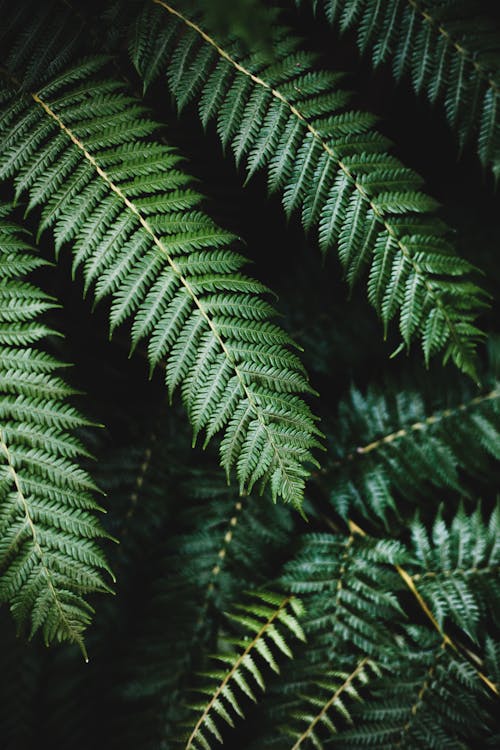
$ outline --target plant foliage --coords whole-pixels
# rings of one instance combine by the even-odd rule
[[[388,152],[388,142],[373,128],[376,119],[371,113],[352,109],[352,94],[344,88],[342,74],[316,70],[316,56],[301,49],[299,41],[285,29],[279,28],[273,43],[272,62],[260,51],[243,55],[232,37],[220,43],[195,22],[167,3],[159,1],[147,6],[134,29],[131,45],[131,58],[147,85],[160,73],[164,73],[180,110],[197,95],[202,124],[217,119],[217,130],[224,148],[230,144],[238,163],[245,158],[248,177],[266,166],[270,191],[281,189],[286,215],[300,209],[305,230],[316,228],[323,251],[336,244],[350,286],[368,269],[368,297],[386,327],[397,316],[402,340],[407,348],[414,337],[420,338],[426,361],[439,350],[465,371],[474,376],[473,354],[479,333],[473,321],[482,303],[480,291],[469,279],[472,266],[455,256],[447,227],[435,216],[436,202],[421,192],[422,178]]]
[[[432,104],[439,102],[443,104],[449,124],[456,133],[461,149],[469,140],[474,139],[481,163],[492,170],[497,179],[500,172],[500,121],[499,116],[500,54],[500,30],[497,19],[489,14],[490,6],[481,0],[390,0],[384,4],[371,0],[312,0],[315,11],[321,5],[329,22],[338,26],[342,32],[354,28],[359,49],[363,53],[370,51],[372,63],[376,67],[390,61],[396,81],[409,76],[416,94],[424,93]]]
[[[82,632],[90,622],[93,609],[84,596],[91,592],[109,590],[102,577],[102,572],[109,569],[95,540],[105,535],[99,524],[94,511],[99,510],[95,497],[96,486],[89,475],[78,466],[78,460],[88,453],[73,432],[87,423],[67,400],[75,391],[54,373],[63,366],[59,361],[39,347],[39,343],[55,332],[42,321],[43,314],[55,307],[54,300],[26,279],[28,273],[45,264],[30,245],[26,236],[10,219],[11,206],[3,204],[0,208],[0,463],[0,601],[9,603],[14,617],[20,626],[28,625],[31,636],[40,629],[46,642],[68,640],[78,643],[83,648]]]
[[[201,196],[189,186],[190,178],[179,166],[180,156],[168,146],[145,139],[157,128],[144,109],[123,91],[120,83],[105,77],[102,57],[85,58],[34,92],[21,94],[15,83],[36,40],[33,29],[9,60],[10,83],[0,93],[5,108],[0,125],[1,150],[0,177],[13,177],[17,196],[28,190],[30,209],[43,204],[40,230],[53,226],[56,250],[71,241],[74,251],[73,270],[83,266],[86,289],[95,284],[96,300],[111,294],[110,330],[132,317],[132,349],[145,337],[151,369],[166,361],[166,382],[171,394],[179,386],[196,438],[204,430],[207,441],[222,429],[225,434],[220,446],[221,462],[228,475],[236,467],[241,492],[258,482],[271,484],[272,494],[300,506],[307,469],[303,465],[314,462],[310,449],[319,445],[312,413],[296,392],[311,390],[301,364],[290,349],[291,339],[268,319],[274,311],[263,296],[268,290],[240,272],[245,260],[232,247],[236,238],[199,210]]]
[[[500,353],[496,294],[497,198],[466,158],[450,170],[439,112],[426,113],[436,138],[422,144],[422,110],[404,91],[410,73],[415,91],[443,104],[462,147],[475,138],[482,164],[498,174],[497,39],[494,5],[454,0],[330,0],[311,4],[346,34],[331,50],[332,31],[296,2],[275,7],[260,0],[95,0],[0,0],[0,524],[0,744],[3,750],[33,750],[45,736],[53,749],[159,750],[227,748],[293,750],[372,747],[417,750],[499,746],[500,510]],[[359,52],[353,38],[379,69],[367,83],[365,65],[357,71],[359,93],[350,92],[345,70]],[[349,305],[335,264],[325,251],[336,249],[350,290]],[[308,233],[315,231],[324,256],[311,251]],[[371,305],[383,321],[385,341],[381,343]],[[423,193],[424,177],[443,205]],[[368,301],[355,282],[367,278]],[[62,378],[62,362],[76,363]],[[84,401],[85,420],[73,405]],[[382,122],[370,113],[374,100]],[[479,287],[476,264],[485,270]]]

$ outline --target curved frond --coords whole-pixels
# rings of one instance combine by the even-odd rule
[[[251,745],[251,750],[262,748],[287,748],[291,750],[310,749],[321,750],[335,743],[339,730],[352,722],[352,715],[355,704],[361,700],[367,686],[380,671],[377,665],[366,657],[350,660],[350,665],[344,667],[344,657],[338,657],[335,665],[315,669],[307,666],[307,654],[304,654],[299,665],[295,660],[290,663],[284,680],[271,686],[265,707],[266,725],[267,732]]]
[[[360,704],[353,717],[354,727],[343,732],[338,739],[342,746],[348,748],[373,747],[390,750],[403,747],[414,748],[454,748],[463,747],[468,737],[477,736],[484,730],[485,712],[481,705],[482,689],[472,666],[447,649],[437,634],[430,633],[421,627],[411,626],[398,640],[399,650],[393,654],[392,668],[384,672],[379,680],[371,686],[370,700]]]
[[[2,89],[0,178],[14,177],[17,195],[28,191],[30,208],[42,206],[41,230],[53,226],[57,249],[70,242],[74,249],[74,269],[82,267],[86,288],[94,285],[96,300],[111,294],[110,331],[129,319],[132,323],[132,348],[146,338],[151,369],[166,363],[166,382],[171,395],[179,386],[196,437],[204,431],[207,441],[222,430],[221,463],[228,475],[236,470],[242,492],[269,483],[273,495],[300,506],[305,479],[320,435],[309,408],[296,394],[311,391],[304,369],[290,347],[291,339],[268,318],[274,313],[264,296],[268,289],[240,272],[245,260],[234,250],[235,237],[220,228],[198,208],[202,197],[190,187],[191,180],[181,167],[178,153],[147,138],[156,128],[142,106],[123,92],[121,84],[103,77],[101,57],[84,60],[31,94],[20,92],[15,83],[16,70],[11,71],[11,82]]]
[[[373,129],[375,118],[369,113],[350,109],[351,95],[342,85],[342,75],[316,70],[314,55],[300,49],[299,43],[287,29],[277,28],[271,61],[262,50],[244,55],[234,41],[217,42],[205,29],[162,0],[154,0],[138,20],[131,40],[131,55],[135,66],[146,82],[163,72],[180,108],[197,96],[202,123],[216,118],[219,136],[224,146],[231,145],[237,162],[244,158],[249,178],[255,171],[267,167],[269,190],[282,190],[285,213],[301,211],[305,229],[317,228],[322,249],[336,245],[351,286],[364,271],[368,271],[368,298],[382,319],[385,329],[397,317],[404,346],[408,347],[414,338],[420,338],[426,360],[439,351],[459,367],[474,377],[474,350],[481,335],[473,323],[485,300],[480,290],[469,279],[472,265],[455,256],[447,228],[435,216],[436,202],[420,191],[422,179],[387,152],[387,141]],[[148,44],[140,43],[147,33]]]
[[[383,389],[371,384],[364,393],[352,385],[349,393],[339,404],[338,417],[328,432],[335,437],[331,444],[331,459],[317,479],[329,494],[336,511],[346,518],[355,511],[365,516],[381,518],[387,526],[389,516],[400,515],[402,505],[397,498],[412,502],[433,499],[438,503],[442,489],[452,490],[466,496],[473,494],[470,479],[489,475],[492,466],[500,457],[500,389],[492,367],[479,394],[462,380],[448,376],[440,388],[435,387],[429,392],[419,388],[417,382],[404,382],[398,386],[388,383]]]
[[[24,234],[7,218],[11,207],[3,205],[0,209],[0,580],[0,602],[7,602],[19,626],[29,625],[31,635],[40,630],[46,642],[66,640],[77,642],[85,653],[82,633],[91,620],[93,609],[84,597],[91,592],[110,590],[101,577],[102,570],[109,570],[96,539],[104,535],[94,511],[100,509],[93,498],[96,488],[90,476],[78,466],[78,459],[87,452],[72,432],[87,423],[66,400],[73,392],[55,372],[63,365],[37,347],[39,342],[54,332],[40,320],[43,313],[56,306],[54,300],[25,279],[30,271],[45,264],[42,259],[35,255]]]
[[[461,149],[471,138],[475,141],[478,155],[483,165],[491,168],[496,178],[500,176],[500,27],[489,14],[491,6],[481,0],[392,0],[382,3],[374,0],[312,0],[315,8],[321,5],[329,22],[336,25],[343,31],[352,28],[357,29],[357,42],[362,54],[369,50],[374,67],[387,61],[391,63],[394,76],[398,81],[404,76],[410,77],[417,94],[424,93],[431,103],[442,102],[449,124],[456,133]],[[304,0],[297,0],[299,6]]]
[[[232,650],[223,652],[213,657],[214,668],[204,674],[205,683],[196,691],[209,697],[208,701],[190,706],[199,716],[187,740],[186,750],[209,747],[215,741],[223,742],[219,723],[233,726],[235,720],[243,715],[241,704],[248,699],[256,701],[255,691],[265,688],[263,667],[279,673],[278,658],[291,657],[292,653],[288,644],[289,640],[295,638],[304,639],[304,634],[298,620],[302,612],[300,601],[293,597],[284,598],[267,592],[253,592],[251,603],[239,606],[236,613],[231,615],[231,620],[238,624],[247,635],[239,638],[227,638]]]

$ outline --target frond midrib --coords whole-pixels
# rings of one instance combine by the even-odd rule
[[[30,511],[29,503],[22,490],[20,478],[15,468],[14,462],[8,446],[4,439],[1,425],[0,428],[0,448],[5,457],[8,466],[8,470],[15,488],[18,499],[22,507],[28,528],[32,539],[32,543],[41,568],[45,577],[55,606],[71,640],[78,644],[86,661],[88,661],[88,657],[84,642],[79,631],[73,627],[71,621],[67,618],[49,569],[45,561],[45,554],[39,541],[35,523],[31,516]]]
[[[220,56],[228,62],[237,70],[249,78],[256,84],[268,90],[273,97],[285,104],[293,115],[302,122],[308,131],[321,147],[342,171],[358,192],[369,205],[381,225],[397,245],[404,258],[410,263],[417,277],[421,278],[428,294],[442,314],[451,338],[457,350],[461,352],[464,362],[470,362],[470,355],[455,327],[441,296],[432,286],[427,275],[414,259],[410,250],[398,235],[391,223],[385,217],[383,213],[372,200],[366,191],[335,151],[323,138],[317,129],[309,123],[306,117],[278,90],[240,64],[209,35],[199,26],[163,0],[151,0],[151,2],[164,8],[167,12],[176,17],[200,36],[205,41],[213,47]]]
[[[341,685],[337,688],[333,694],[324,705],[292,747],[291,750],[299,750],[303,742],[307,740],[314,731],[317,725],[342,694],[352,683],[368,662],[368,657],[366,656],[360,660],[360,661],[356,667],[347,677]]]
[[[161,240],[136,206],[113,181],[88,150],[83,143],[64,122],[60,116],[36,93],[29,94],[35,103],[43,109],[47,116],[51,118],[81,152],[107,186],[124,204],[139,222],[141,226],[151,238],[155,245],[166,259],[173,272],[204,319],[221,349],[234,371],[243,393],[258,421],[264,430],[272,447],[276,461],[284,477],[289,477],[289,473],[267,422],[250,389],[247,385],[238,366],[223,339],[214,322],[204,308],[203,304],[194,291],[187,278],[183,275],[176,262],[172,258]]]
[[[385,445],[394,443],[411,435],[412,432],[417,432],[433,426],[458,415],[461,412],[467,411],[487,401],[500,399],[500,388],[495,388],[485,394],[473,397],[468,401],[462,403],[455,407],[446,409],[439,410],[408,426],[394,430],[371,442],[357,447],[349,453],[342,459],[336,461],[331,465],[331,469],[337,469],[351,462],[355,459],[378,450]],[[328,474],[330,470],[326,467],[320,472],[323,474]]]
[[[197,736],[199,731],[219,696],[236,672],[246,656],[251,652],[259,640],[286,607],[293,597],[287,596],[279,605],[273,613],[263,625],[241,654],[240,654],[227,674],[212,695],[190,735],[186,745],[186,750],[193,748],[193,743]]]

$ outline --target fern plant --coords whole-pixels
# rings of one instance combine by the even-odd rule
[[[163,71],[180,110],[198,93],[200,117],[204,125],[217,117],[217,128],[223,147],[231,144],[237,163],[245,157],[248,176],[267,166],[269,191],[281,189],[286,214],[300,209],[305,229],[318,228],[320,245],[324,251],[336,243],[348,282],[352,285],[368,266],[368,298],[381,317],[386,331],[390,321],[397,316],[403,344],[408,347],[413,338],[420,337],[426,361],[439,350],[469,374],[474,375],[473,354],[480,333],[474,325],[475,313],[484,303],[479,290],[468,278],[473,266],[454,256],[448,229],[435,217],[436,202],[419,190],[423,180],[389,153],[387,141],[372,128],[376,118],[370,113],[351,109],[352,96],[342,85],[341,74],[314,70],[315,56],[299,48],[299,42],[285,29],[280,29],[273,41],[274,56],[270,63],[261,52],[243,56],[232,38],[220,43],[195,22],[167,3],[153,2],[140,17],[132,37],[131,56],[146,85]]]
[[[423,114],[417,105],[404,116],[412,132],[398,136],[396,113],[410,72],[415,90],[444,105],[462,147],[475,138],[483,165],[498,173],[496,33],[477,23],[479,6],[445,0],[313,2],[347,34],[332,52],[332,31],[297,4],[192,0],[107,0],[103,2],[2,0],[0,83],[0,559],[0,731],[2,750],[33,750],[44,735],[52,748],[241,749],[498,747],[500,565],[498,488],[500,367],[493,223],[483,218],[495,200],[471,163],[462,159],[450,178],[440,155],[446,139],[435,110],[436,139],[418,149]],[[355,35],[362,53],[372,49],[378,71],[370,104],[358,70],[359,93],[351,93],[344,70],[353,65]],[[371,306],[383,321],[385,341],[381,343]],[[345,278],[338,273],[328,250],[337,251]],[[392,59],[400,82],[381,63]],[[368,300],[356,282],[366,275]],[[60,377],[61,361],[76,363]],[[422,190],[425,181],[442,206]]]
[[[374,67],[390,60],[394,76],[399,81],[404,76],[410,76],[416,94],[424,93],[431,103],[442,102],[449,124],[455,130],[461,150],[470,138],[475,140],[476,149],[482,164],[491,169],[497,179],[500,169],[499,72],[500,31],[497,17],[488,14],[492,9],[487,2],[465,2],[454,0],[391,0],[383,5],[373,0],[313,0],[313,8],[322,7],[329,22],[338,25],[341,31],[355,29],[358,46],[362,53],[370,52]]]
[[[39,347],[39,343],[54,333],[42,320],[42,315],[56,305],[51,297],[26,280],[26,276],[45,262],[33,252],[26,236],[10,219],[11,206],[5,204],[0,207],[0,286],[2,301],[0,316],[0,447],[1,451],[0,554],[0,602],[9,603],[15,620],[32,635],[40,629],[46,642],[68,640],[78,643],[85,654],[82,633],[91,620],[92,608],[85,596],[92,592],[109,590],[102,573],[110,570],[96,540],[105,535],[95,514],[100,508],[95,499],[96,487],[88,473],[79,468],[77,462],[87,451],[73,432],[87,423],[67,400],[74,392],[55,372],[63,366],[59,361]]]

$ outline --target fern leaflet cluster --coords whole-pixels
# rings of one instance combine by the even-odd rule
[[[311,0],[315,11],[321,4],[329,22],[338,25],[341,31],[353,28],[357,29],[357,43],[362,54],[370,50],[374,67],[387,61],[391,62],[394,76],[398,81],[406,75],[410,77],[416,93],[424,93],[431,103],[443,102],[449,125],[456,131],[461,149],[468,140],[474,139],[479,157],[484,166],[491,168],[497,179],[500,173],[500,68],[499,63],[500,31],[488,15],[488,4],[477,0],[438,0],[389,0],[385,3],[367,0]]]
[[[146,139],[156,128],[141,105],[122,91],[121,85],[104,77],[102,57],[84,59],[32,94],[21,93],[12,83],[2,89],[0,177],[15,176],[16,194],[29,191],[29,207],[43,205],[40,228],[53,227],[57,249],[70,242],[74,249],[74,270],[82,266],[86,290],[93,284],[97,301],[111,294],[110,331],[132,318],[132,349],[146,337],[151,369],[166,361],[166,382],[171,394],[179,387],[196,437],[204,430],[207,441],[222,429],[221,462],[228,475],[235,467],[242,491],[250,490],[255,483],[270,484],[273,495],[300,506],[308,465],[315,462],[310,449],[319,446],[319,433],[309,407],[296,394],[311,390],[304,369],[291,348],[291,339],[269,319],[274,310],[264,297],[268,289],[240,273],[245,260],[232,248],[236,237],[218,227],[199,207],[201,196],[190,187],[190,178],[179,166],[180,157],[173,149]]]
[[[450,378],[432,393],[427,393],[418,386],[418,381],[407,381],[399,385],[392,383],[383,388],[371,384],[364,393],[352,385],[349,393],[339,404],[338,417],[327,432],[333,437],[330,443],[330,458],[317,478],[329,495],[335,510],[346,518],[355,511],[365,517],[382,519],[387,526],[390,519],[400,516],[399,497],[415,503],[424,499],[438,501],[442,490],[451,490],[464,496],[472,494],[465,477],[479,479],[490,471],[492,464],[500,458],[500,391],[494,370],[491,365],[481,393],[471,389],[463,380]]]
[[[420,337],[426,361],[437,352],[443,352],[445,360],[451,358],[459,368],[474,376],[474,350],[480,335],[473,322],[485,299],[469,278],[472,266],[454,254],[447,229],[435,215],[436,202],[420,191],[422,179],[387,152],[387,141],[373,129],[375,118],[369,113],[350,109],[351,94],[341,86],[342,75],[315,70],[315,56],[300,49],[299,42],[285,29],[279,29],[273,43],[273,59],[269,62],[262,51],[244,55],[230,38],[223,47],[198,25],[167,3],[155,0],[138,19],[131,43],[131,58],[147,86],[159,73],[164,73],[180,110],[197,95],[201,120],[205,125],[214,117],[223,146],[231,145],[237,162],[245,158],[248,176],[267,166],[269,191],[281,189],[287,214],[300,209],[305,229],[318,228],[321,247],[325,250],[336,243],[349,285],[354,283],[364,270],[368,269],[368,297],[387,327],[392,319],[399,316],[399,328],[405,347],[416,337]]]
[[[25,235],[9,219],[10,206],[3,204],[0,208],[0,571],[0,601],[9,603],[14,617],[20,626],[28,625],[31,636],[40,629],[46,642],[68,640],[78,643],[85,655],[82,633],[92,618],[93,609],[85,597],[92,592],[109,590],[102,577],[102,572],[109,569],[96,540],[105,535],[94,513],[100,508],[94,499],[96,487],[89,475],[77,465],[78,459],[87,454],[81,442],[71,433],[87,423],[67,401],[74,392],[55,372],[63,365],[38,347],[38,343],[54,332],[41,321],[42,315],[55,306],[53,299],[25,279],[28,273],[45,264],[28,243]]]
[[[278,656],[291,658],[292,654],[288,642],[291,636],[304,641],[304,636],[299,620],[302,610],[299,600],[293,597],[284,598],[269,592],[253,592],[252,603],[238,606],[237,613],[231,614],[231,619],[242,627],[249,636],[227,638],[227,642],[232,646],[233,653],[222,652],[214,657],[216,667],[205,674],[207,684],[197,689],[201,694],[210,696],[208,701],[192,705],[193,710],[201,712],[188,738],[186,750],[193,748],[210,748],[209,738],[222,742],[222,737],[215,718],[233,727],[235,718],[242,715],[241,703],[243,697],[256,701],[255,692],[257,688],[264,689],[263,666],[279,673]]]

